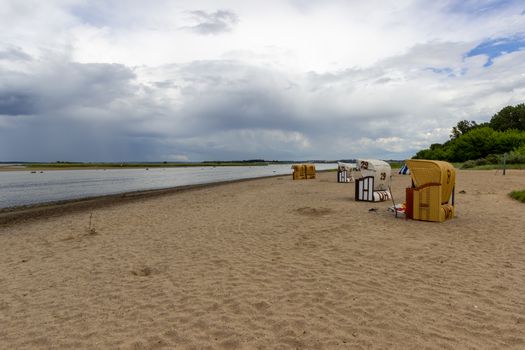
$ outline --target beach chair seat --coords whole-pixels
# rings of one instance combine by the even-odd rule
[[[411,203],[410,208],[410,214],[407,214],[407,217],[417,220],[427,221],[442,222],[451,218],[455,215],[454,206],[448,203],[442,204],[442,200],[441,196],[442,192],[442,186],[438,184],[428,184],[415,188],[410,189],[407,193],[407,203]]]
[[[374,191],[374,201],[377,202],[390,200],[392,198],[391,195],[390,191],[386,190],[377,190],[379,191]]]
[[[374,190],[375,176],[367,176],[355,180],[355,201],[363,201],[374,202],[385,201],[391,199],[391,194],[389,190]]]

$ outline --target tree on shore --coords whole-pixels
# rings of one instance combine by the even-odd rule
[[[433,144],[427,149],[419,151],[413,158],[420,159],[445,160],[455,162],[464,162],[470,160],[482,160],[490,162],[497,161],[503,153],[508,153],[513,154],[516,161],[522,158],[522,153],[525,146],[525,104],[518,104],[520,105],[506,107],[494,115],[489,123],[483,123],[479,124],[474,121],[463,120],[459,122],[452,128],[449,140],[442,144],[437,143]]]
[[[456,126],[453,127],[450,136],[451,139],[455,139],[466,133],[471,130],[477,127],[478,125],[475,121],[471,121],[463,120],[459,122],[458,122]]]
[[[491,118],[490,125],[494,130],[503,131],[513,129],[525,131],[525,104],[522,103],[515,106],[507,106],[497,113]]]

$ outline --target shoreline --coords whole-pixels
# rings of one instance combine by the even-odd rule
[[[222,181],[207,183],[164,188],[159,189],[132,191],[105,195],[63,200],[10,207],[0,208],[0,226],[6,226],[30,220],[50,217],[63,214],[86,210],[92,210],[147,198],[153,198],[180,192],[183,192],[205,188],[210,188],[233,183],[251,181],[268,178],[279,177],[287,177],[292,175],[270,175],[260,177]],[[324,172],[330,170],[325,170],[317,172]]]
[[[11,225],[21,222],[75,212],[91,209],[92,210],[147,198],[153,198],[172,194],[176,193],[220,186],[233,183],[259,180],[269,178],[288,177],[292,175],[271,175],[252,178],[238,179],[191,185],[186,185],[156,189],[132,191],[96,196],[85,197],[55,201],[8,207],[0,208],[0,227]],[[489,172],[494,170],[482,170],[464,169],[459,171]],[[334,170],[329,169],[325,170],[318,170],[317,173],[325,173],[334,172]],[[524,169],[507,169],[507,171],[511,170],[525,173]],[[513,190],[522,190],[518,188]]]
[[[234,166],[235,167],[245,166],[250,167],[268,166],[268,164],[251,165],[239,164],[233,165],[230,164],[226,165],[189,165],[167,166],[158,166],[154,165],[148,166],[143,165],[139,166],[108,166],[104,167],[100,166],[79,166],[57,167],[37,167],[15,166],[0,166],[0,172],[13,172],[26,171],[30,172],[53,171],[87,170],[118,170],[141,169],[161,169],[196,168],[201,167],[205,168],[228,167]]]

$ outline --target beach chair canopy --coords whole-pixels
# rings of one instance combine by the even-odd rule
[[[361,173],[362,177],[373,176],[374,178],[374,190],[387,190],[390,184],[391,176],[391,166],[386,162],[381,160],[373,159],[357,159],[357,168]]]
[[[410,174],[415,187],[419,187],[431,184],[438,184],[442,186],[442,204],[448,202],[454,188],[455,183],[456,171],[452,164],[443,161],[425,160],[418,160],[413,159],[405,161],[410,171]]]
[[[339,162],[338,163],[338,170],[343,171],[343,170],[350,171],[354,168],[355,168],[355,165],[349,163]]]

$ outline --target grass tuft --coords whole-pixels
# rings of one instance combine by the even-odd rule
[[[93,213],[91,212],[89,220],[88,233],[90,235],[96,235],[97,233],[97,231],[94,225],[95,224],[92,224]]]
[[[509,194],[510,197],[519,201],[523,203],[525,203],[525,190],[521,190],[519,191],[514,191],[510,193]]]
[[[466,161],[468,162],[460,163],[453,163],[456,168],[472,170],[502,170],[502,165],[500,164],[475,165],[473,161]],[[506,167],[507,170],[512,169],[525,169],[525,164],[507,164]]]

